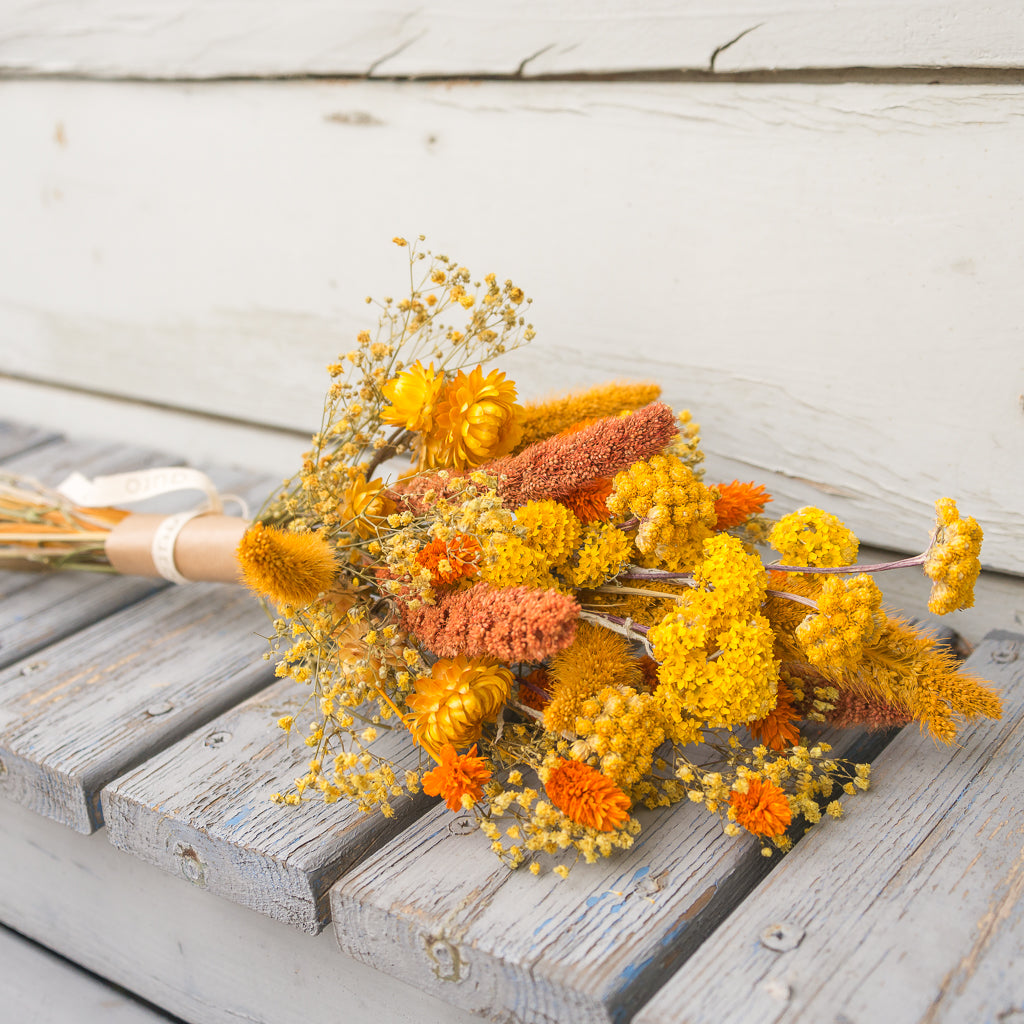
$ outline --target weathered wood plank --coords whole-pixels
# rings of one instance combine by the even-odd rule
[[[101,825],[100,788],[111,780],[268,683],[271,669],[260,659],[262,642],[253,633],[266,627],[266,620],[248,591],[228,585],[193,584],[164,590],[51,646],[28,662],[16,663],[0,673],[0,754],[5,770],[0,779],[0,790],[9,797],[80,831],[89,832]]]
[[[282,714],[298,714],[308,695],[291,681],[282,681],[259,693],[106,787],[101,796],[108,839],[118,847],[208,890],[308,932],[319,932],[329,917],[327,890],[347,869],[394,836],[434,801],[424,797],[395,800],[395,816],[365,815],[345,800],[328,806],[316,797],[295,808],[271,804],[270,793],[289,789],[295,776],[303,774],[311,752],[297,736],[289,743],[274,723]],[[412,769],[418,762],[417,752],[406,735],[383,733],[373,746],[382,756]]]
[[[480,1019],[340,954],[330,933],[313,937],[199,889],[113,847],[101,832],[85,837],[0,797],[0,921],[193,1024],[309,1024],[314,1021],[343,1021],[347,1024],[473,1024]]]
[[[761,1022],[884,1021],[896,1024],[1012,1020],[1024,1005],[1024,693],[1024,635],[994,631],[969,660],[968,666],[1003,689],[1005,712],[1002,722],[984,721],[966,730],[959,750],[938,749],[917,731],[907,730],[880,755],[873,773],[876,789],[848,806],[848,820],[835,827],[813,830],[637,1016],[635,1024],[757,1024]]]
[[[564,1021],[605,1023],[627,1019],[772,867],[753,839],[724,837],[720,821],[689,803],[652,812],[639,811],[644,830],[634,848],[592,865],[579,864],[565,881],[550,873],[537,877],[502,867],[479,832],[462,830],[459,818],[441,807],[427,814],[397,839],[340,880],[331,891],[332,919],[341,950],[471,1011],[518,1024]],[[859,760],[869,758],[885,738],[846,734],[846,748]]]
[[[14,422],[0,421],[0,460],[6,459],[30,449],[56,440],[58,435],[50,430]]]
[[[1024,33],[1018,8],[1009,0],[955,4],[947,0],[877,3],[867,18],[856,0],[834,2],[761,0],[705,5],[692,0],[616,0],[598,6],[579,0],[509,5],[465,0],[438,5],[294,2],[283,8],[269,0],[218,0],[195,6],[179,0],[163,0],[140,7],[124,0],[102,0],[83,6],[68,0],[52,3],[36,0],[17,5],[0,36],[0,68],[17,71],[158,77],[217,77],[247,75],[379,75],[554,74],[662,69],[716,70],[885,66],[1020,66],[1024,61]]]
[[[420,233],[479,272],[513,276],[534,298],[535,344],[503,361],[527,398],[625,375],[660,379],[670,403],[692,409],[703,430],[711,479],[758,478],[776,495],[775,509],[824,504],[872,544],[921,551],[938,495],[948,494],[987,527],[986,564],[1024,573],[1019,301],[1024,205],[1016,170],[1024,140],[1024,87],[678,84],[293,82],[160,85],[35,80],[0,82],[0,135],[19,159],[0,162],[0,221],[35,248],[0,252],[0,333],[10,374],[312,433],[318,426],[327,363],[373,320],[362,296],[389,294],[404,280],[404,253],[389,245],[393,232]],[[493,231],[493,197],[506,195],[511,180],[517,232]],[[481,158],[481,138],[502,138],[501,160]],[[181,153],[208,152],[214,138],[216,160],[182,161]],[[466,190],[463,169],[474,167],[474,189]],[[359,204],[337,204],[338,194],[360,196]],[[296,274],[293,253],[304,253],[304,272]],[[289,163],[282,165],[280,139],[288,139]],[[167,167],[175,167],[175,189],[166,189]]]
[[[0,1002],[5,1020],[19,1024],[110,1024],[169,1024],[166,1016],[7,928],[0,927]]]

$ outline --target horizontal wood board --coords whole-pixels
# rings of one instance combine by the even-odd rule
[[[27,450],[56,439],[58,435],[51,430],[47,430],[21,423],[0,420],[0,460],[22,453]]]
[[[1001,722],[983,721],[964,730],[959,750],[941,750],[916,730],[906,729],[878,758],[873,773],[874,789],[848,807],[848,819],[835,828],[812,830],[635,1019],[635,1024],[764,1024],[768,1022],[873,1021],[943,1024],[966,1021],[1013,1021],[1024,1009],[1024,727],[1024,634],[993,632],[966,665],[1002,689],[1006,709]]]
[[[99,0],[83,6],[70,0],[29,0],[10,13],[0,37],[0,68],[9,72],[64,73],[165,78],[284,75],[540,75],[670,69],[733,70],[867,66],[1024,66],[1024,24],[1019,7],[1011,1],[956,3],[945,0],[888,0],[865,8],[854,0],[824,4],[817,0],[757,0],[709,5],[692,0],[615,0],[595,6],[582,0],[530,1],[511,6],[496,0],[458,0],[442,5],[340,2],[328,4],[307,0],[284,5],[269,0],[210,0],[199,6],[177,0],[154,0],[142,6],[129,0]]]
[[[249,592],[229,585],[192,584],[163,590],[49,647],[29,664],[16,663],[0,673],[0,754],[5,770],[0,777],[2,793],[79,831],[90,832],[101,825],[100,790],[103,785],[268,683],[272,670],[260,658],[263,642],[254,634],[268,623]]]
[[[80,1024],[169,1024],[167,1016],[35,943],[0,925],[0,1004],[7,1020],[21,1024],[66,1024],[70,1021]]]
[[[720,820],[689,803],[654,811],[638,811],[644,829],[633,848],[591,865],[578,864],[565,881],[550,872],[535,877],[526,870],[508,871],[491,852],[488,840],[442,806],[428,813],[389,845],[342,878],[331,890],[332,920],[341,950],[468,1010],[518,1024],[542,1024],[553,1021],[616,1023],[629,1017],[735,905],[739,903],[773,865],[752,837],[725,837]],[[852,731],[844,735],[828,734],[838,755],[869,761],[889,737]]]
[[[478,272],[512,277],[537,299],[530,313],[539,331],[535,345],[502,361],[528,399],[621,376],[659,379],[671,404],[692,409],[703,430],[711,479],[758,478],[776,495],[776,509],[823,504],[874,545],[922,550],[936,497],[950,495],[987,527],[986,565],[1022,573],[1024,339],[1019,321],[1018,283],[1024,273],[1024,203],[1016,173],[1024,143],[1024,87],[811,85],[329,82],[172,84],[0,81],[0,129],[19,159],[0,164],[0,218],[25,243],[0,256],[0,366],[10,374],[300,431],[316,429],[328,364],[374,318],[361,299],[398,292],[405,277],[404,254],[389,244],[391,234],[420,232]]]
[[[105,788],[101,796],[107,837],[115,846],[215,893],[308,932],[317,933],[329,919],[327,891],[342,873],[396,834],[434,802],[425,796],[395,800],[395,816],[365,815],[345,800],[327,806],[316,793],[297,807],[274,805],[268,799],[273,792],[289,791],[295,778],[304,774],[311,753],[299,734],[287,738],[276,726],[277,717],[291,713],[301,722],[308,694],[291,680],[279,682],[204,725],[201,730],[157,755]],[[421,758],[407,737],[382,731],[372,750],[404,768],[416,768]]]
[[[215,896],[113,847],[102,832],[83,836],[0,796],[0,864],[0,921],[193,1024],[308,1024],[312,1021],[342,1021],[346,1024],[472,1024],[480,1019],[340,954],[332,935],[311,936]]]

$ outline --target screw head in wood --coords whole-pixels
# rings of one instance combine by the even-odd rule
[[[168,713],[174,710],[174,705],[169,702],[164,702],[147,708],[145,714],[151,717],[158,717]]]
[[[998,664],[1007,664],[1017,660],[1019,653],[1019,644],[1013,640],[1001,640],[996,646],[991,655],[991,660]]]
[[[178,844],[175,854],[181,874],[192,883],[201,886],[205,884],[205,864],[192,846],[182,844]]]
[[[796,948],[800,943],[805,935],[805,931],[801,926],[786,922],[771,925],[763,931],[760,937],[761,944],[772,951],[781,952],[789,951]]]
[[[205,740],[205,745],[212,748],[221,746],[225,744],[231,739],[232,735],[230,732],[219,730],[210,733]]]
[[[464,835],[468,835],[476,831],[476,827],[472,818],[468,815],[460,815],[451,821],[448,825],[448,830],[450,834],[459,836]]]

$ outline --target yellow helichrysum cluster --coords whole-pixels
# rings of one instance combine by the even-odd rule
[[[806,616],[796,629],[796,636],[811,664],[819,666],[845,667],[854,671],[861,661],[864,648],[878,642],[887,620],[881,610],[882,594],[872,577],[864,573],[852,578],[829,576],[823,583],[817,598],[818,613]]]
[[[855,535],[835,516],[813,507],[805,507],[782,517],[769,534],[769,542],[780,554],[784,565],[832,567],[851,565],[856,561],[859,543]]]
[[[579,588],[598,587],[619,573],[631,559],[633,552],[633,543],[626,533],[613,524],[594,522],[586,525],[583,530],[581,544],[572,563],[564,570],[573,586]]]
[[[740,540],[720,533],[704,543],[705,558],[695,574],[701,586],[683,597],[678,606],[647,634],[659,664],[657,695],[669,719],[682,725],[693,718],[712,726],[730,726],[762,718],[774,708],[779,670],[773,654],[774,634],[759,608],[764,594],[764,569],[757,557],[746,553]]]
[[[574,729],[582,741],[571,749],[573,756],[584,759],[597,755],[599,770],[628,794],[635,797],[634,791],[651,769],[654,753],[666,737],[662,715],[654,697],[627,687],[604,687],[581,704]]]
[[[925,557],[924,570],[933,583],[928,606],[932,614],[942,614],[974,606],[973,588],[982,568],[979,558],[983,532],[974,518],[961,519],[955,502],[947,497],[936,501],[937,522],[934,540]]]
[[[614,477],[612,492],[606,502],[612,514],[621,518],[631,515],[639,521],[635,542],[641,553],[655,560],[659,567],[671,570],[689,567],[700,557],[702,541],[711,534],[716,522],[714,493],[697,479],[690,468],[679,457],[670,454],[656,456],[636,463]]]
[[[573,513],[555,501],[530,501],[515,512],[515,533],[507,534],[492,545],[481,571],[481,577],[494,586],[503,587],[518,585],[540,588],[556,588],[565,584],[552,573],[560,572],[573,555],[582,533],[582,525]]]

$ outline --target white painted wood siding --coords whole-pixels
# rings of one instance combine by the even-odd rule
[[[302,75],[453,76],[486,74],[536,76],[588,72],[689,69],[727,71],[781,68],[888,67],[1018,67],[1024,64],[1024,13],[1016,0],[879,0],[868,5],[859,0],[740,0],[711,4],[694,0],[613,0],[598,5],[581,0],[531,0],[511,5],[503,0],[458,0],[440,5],[312,0],[211,0],[197,5],[178,0],[95,0],[91,2],[26,0],[7,13],[0,34],[0,69],[38,73],[76,73],[157,78]]]
[[[711,479],[761,478],[778,497],[773,510],[824,504],[874,545],[922,550],[937,496],[951,495],[987,529],[986,565],[1024,572],[1024,398],[1024,197],[1019,186],[1024,140],[1024,85],[941,86],[848,84],[231,82],[194,84],[11,80],[0,82],[0,135],[13,159],[0,160],[0,222],[16,243],[0,250],[0,369],[14,377],[304,432],[317,427],[327,364],[370,320],[362,297],[400,290],[405,264],[389,237],[421,232],[476,270],[515,277],[535,298],[536,344],[506,361],[526,398],[622,375],[659,379],[671,404],[691,408],[703,426]],[[42,424],[58,418],[63,391],[32,416]]]

